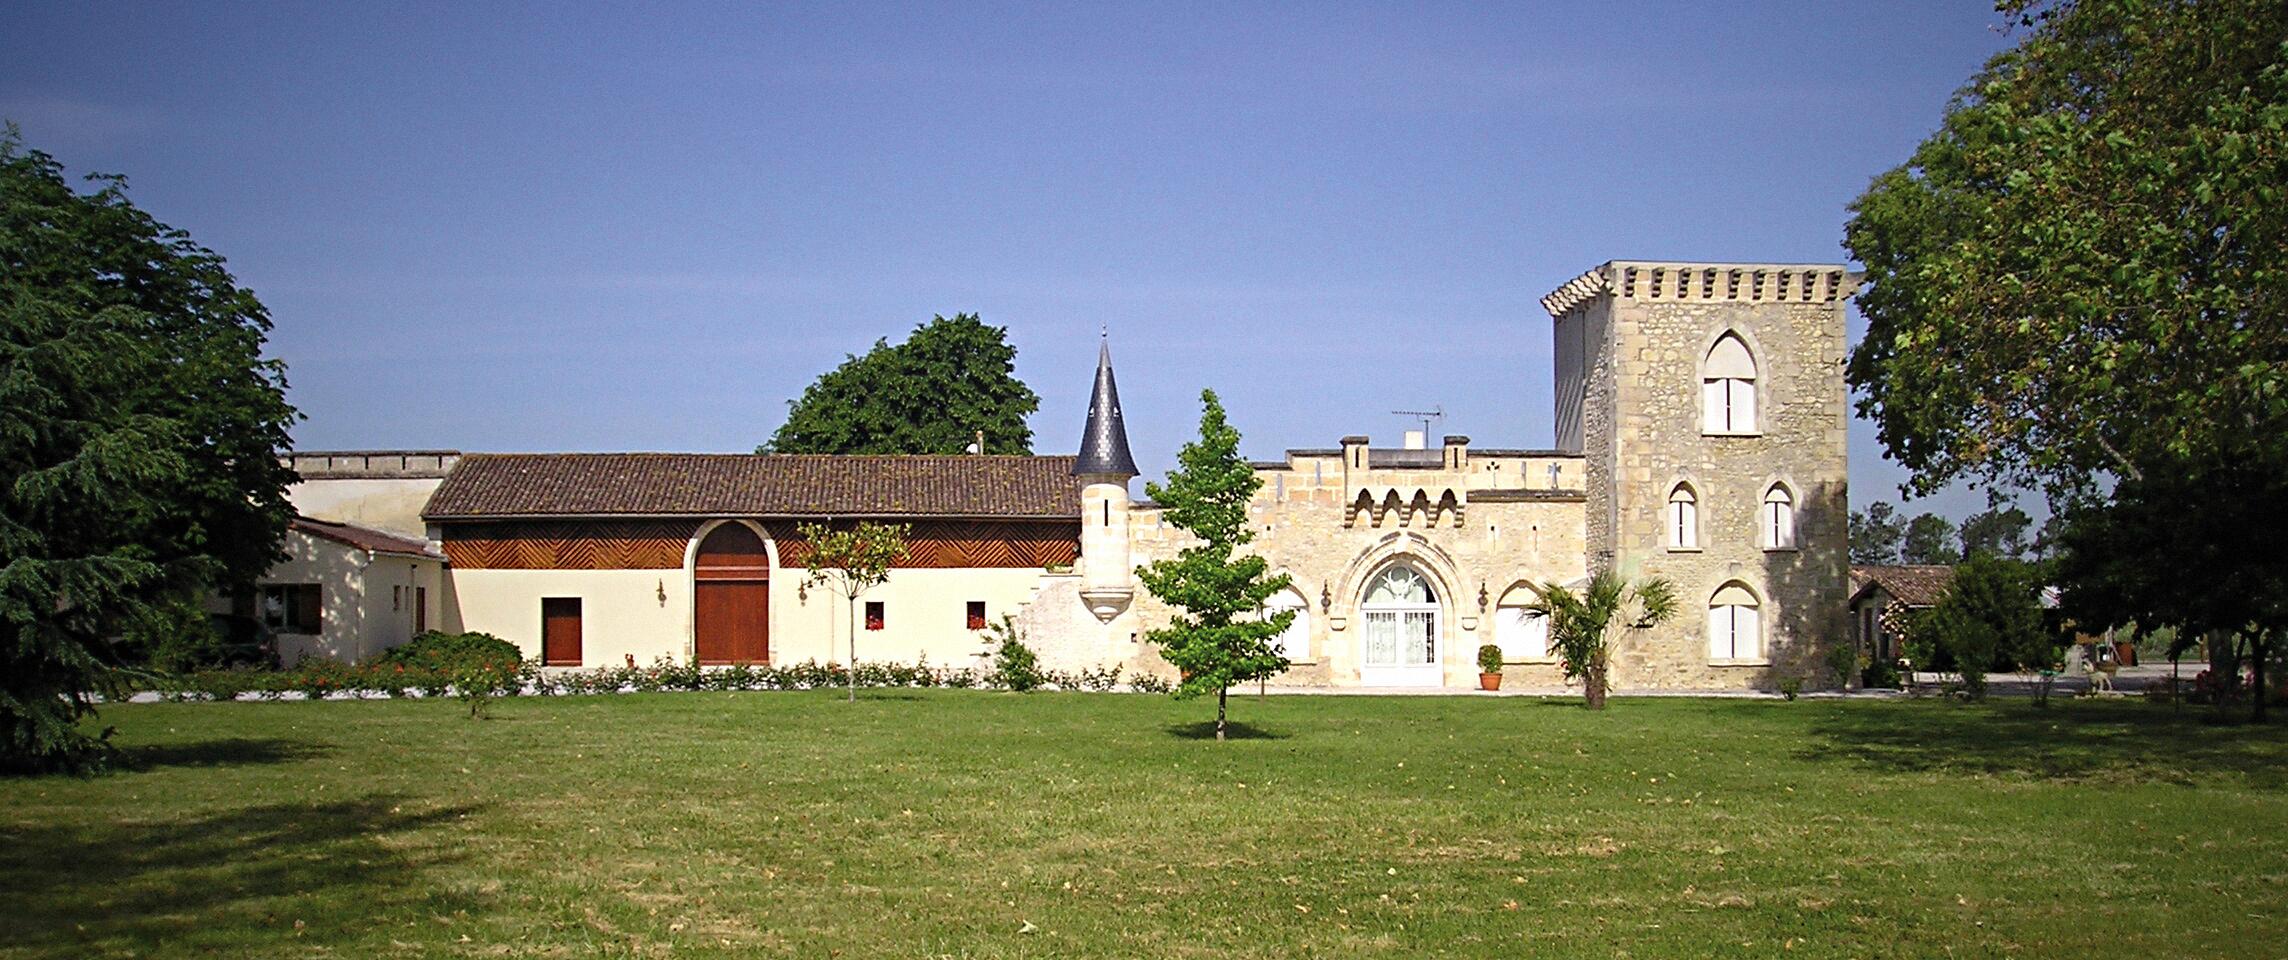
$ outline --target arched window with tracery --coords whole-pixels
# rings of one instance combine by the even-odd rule
[[[1430,580],[1417,570],[1404,564],[1395,564],[1373,577],[1362,598],[1362,681],[1370,685],[1441,685],[1443,681],[1438,652],[1441,612],[1437,594]]]
[[[1722,435],[1753,434],[1758,432],[1756,394],[1757,369],[1755,361],[1745,342],[1735,333],[1728,332],[1719,338],[1706,356],[1702,377],[1703,433]]]

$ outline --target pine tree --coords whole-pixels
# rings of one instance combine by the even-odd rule
[[[1182,550],[1175,559],[1157,561],[1139,570],[1139,577],[1151,594],[1183,611],[1167,625],[1145,635],[1183,675],[1174,695],[1191,698],[1213,690],[1217,697],[1216,738],[1226,738],[1228,691],[1233,684],[1270,676],[1287,669],[1288,663],[1271,642],[1293,622],[1293,610],[1260,617],[1265,600],[1289,586],[1287,575],[1270,576],[1266,559],[1237,551],[1253,539],[1247,523],[1247,504],[1262,482],[1238,452],[1239,432],[1229,424],[1215,392],[1203,389],[1200,437],[1179,450],[1179,467],[1169,473],[1166,485],[1146,483],[1147,496],[1164,506],[1167,521],[1191,533],[1199,542]]]

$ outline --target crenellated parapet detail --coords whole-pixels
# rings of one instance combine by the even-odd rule
[[[1852,297],[1859,283],[1859,275],[1831,265],[1807,265],[1622,261],[1612,261],[1580,274],[1543,297],[1540,302],[1552,316],[1562,317],[1603,296],[1639,301],[1770,303],[1832,303]]]

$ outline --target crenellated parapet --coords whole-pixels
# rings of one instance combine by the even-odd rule
[[[1833,265],[1710,263],[1644,261],[1610,261],[1573,278],[1543,297],[1540,302],[1552,316],[1561,317],[1600,297],[1611,296],[1630,300],[1765,303],[1832,303],[1854,295],[1860,276]]]

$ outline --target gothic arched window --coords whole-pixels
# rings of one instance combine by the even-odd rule
[[[1664,525],[1668,548],[1674,550],[1690,550],[1699,548],[1697,533],[1698,524],[1696,496],[1689,485],[1679,483],[1669,495]]]
[[[1759,602],[1754,593],[1743,584],[1736,581],[1724,585],[1710,599],[1707,631],[1710,657],[1711,661],[1744,661],[1761,660],[1763,653]]]
[[[1764,495],[1759,514],[1759,526],[1764,549],[1792,549],[1795,545],[1795,511],[1792,495],[1783,484],[1774,483]]]
[[[1757,364],[1745,343],[1737,334],[1728,332],[1719,338],[1706,356],[1702,377],[1703,434],[1753,434],[1758,432],[1756,405]]]

